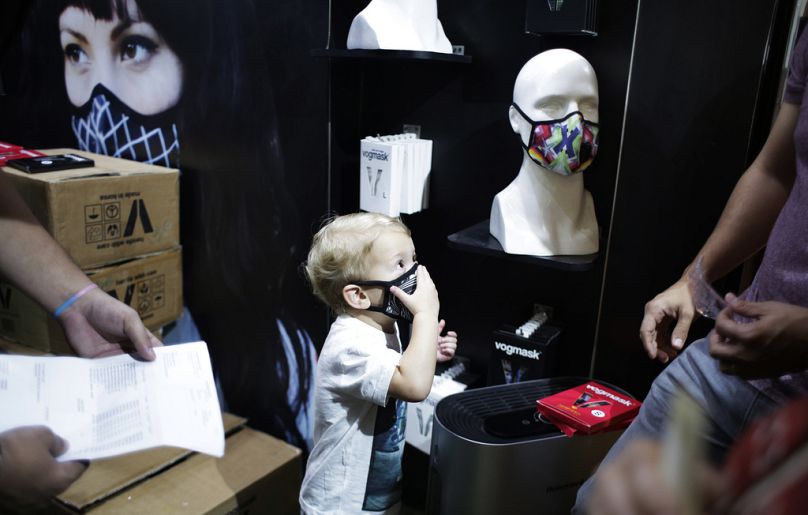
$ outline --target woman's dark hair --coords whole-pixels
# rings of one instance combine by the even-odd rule
[[[296,239],[299,232],[297,207],[286,191],[269,74],[251,0],[135,0],[143,19],[152,24],[183,64],[183,85],[177,121],[180,136],[181,220],[185,300],[209,349],[229,410],[249,418],[251,425],[306,449],[306,441],[294,422],[306,405],[312,373],[308,337],[289,315],[284,289],[303,290],[294,264],[302,260]],[[48,66],[63,62],[58,39],[57,17],[68,6],[80,7],[100,19],[128,19],[126,0],[44,0],[38,7],[47,11],[31,13],[39,25],[39,37],[28,29],[24,45],[47,47]],[[284,330],[291,339],[292,355],[287,355],[282,339]],[[43,91],[33,78],[30,91]],[[289,390],[298,393],[291,403],[286,397]],[[47,41],[34,41],[45,33]],[[53,96],[53,84],[46,85]],[[64,92],[63,75],[59,89]]]

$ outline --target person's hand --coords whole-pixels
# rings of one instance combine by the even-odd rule
[[[406,293],[396,286],[391,286],[390,292],[403,303],[406,308],[412,313],[414,318],[420,314],[426,314],[432,316],[434,320],[437,320],[440,306],[438,293],[434,283],[425,266],[419,265],[416,271],[416,282],[417,286],[415,290],[411,295]]]
[[[664,363],[676,357],[678,353],[682,349],[695,314],[695,309],[686,279],[682,278],[645,305],[644,315],[640,328],[640,338],[646,351],[651,359],[657,359]],[[670,328],[675,321],[675,325],[671,333]]]
[[[808,369],[808,308],[773,301],[761,302],[751,302],[737,299],[733,294],[727,294],[725,298],[730,306],[720,312],[709,338],[709,347],[711,355],[718,359],[723,372],[746,378],[777,377],[786,373]],[[747,323],[735,320],[735,314],[752,320]]]
[[[438,346],[437,351],[437,362],[446,362],[452,360],[456,351],[458,339],[456,331],[447,331],[446,335],[442,336],[441,335],[445,326],[445,320],[441,319],[438,325],[438,337],[437,342]]]
[[[78,461],[59,462],[54,458],[67,451],[67,443],[45,426],[30,426],[17,428],[0,433],[0,510],[4,513],[30,510],[44,504],[51,498],[66,490],[86,469],[87,463]]]
[[[156,358],[152,348],[163,345],[143,324],[136,311],[130,307],[96,288],[82,296],[78,301],[60,315],[58,319],[64,329],[68,341],[79,356],[93,358],[131,352],[136,353],[146,360],[152,360]]]
[[[662,444],[656,441],[645,439],[631,442],[611,461],[605,464],[598,472],[588,502],[588,515],[642,515],[681,514],[684,508],[663,475],[662,460]],[[713,503],[720,489],[720,479],[716,471],[705,465],[692,472],[699,478],[694,483],[702,487],[701,497],[708,505]]]

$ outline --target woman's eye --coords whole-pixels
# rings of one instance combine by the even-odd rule
[[[76,64],[81,64],[85,63],[89,61],[87,54],[81,48],[78,44],[70,43],[64,49],[64,53],[66,57],[71,63]]]
[[[141,36],[128,36],[121,42],[121,61],[130,61],[135,64],[138,64],[147,61],[155,52],[157,48],[157,44],[148,38]]]

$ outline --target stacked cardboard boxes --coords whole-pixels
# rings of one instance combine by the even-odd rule
[[[47,155],[71,153],[94,159],[95,167],[31,174],[6,166],[0,170],[14,185],[41,223],[94,282],[103,290],[134,308],[147,326],[154,331],[179,317],[182,310],[181,248],[179,242],[179,174],[177,170],[68,149],[42,150]],[[72,352],[58,323],[34,301],[0,277],[0,335],[46,352],[68,354]]]
[[[93,461],[85,473],[67,490],[57,497],[48,513],[59,514],[70,513],[113,514],[178,513],[218,515],[271,513],[280,515],[300,513],[297,497],[302,479],[302,455],[299,449],[273,437],[245,426],[245,419],[223,412],[223,420],[226,436],[224,457],[218,458],[170,447],[161,447],[117,457]]]

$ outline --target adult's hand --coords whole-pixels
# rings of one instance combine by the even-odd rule
[[[747,378],[777,377],[786,373],[808,369],[808,308],[773,301],[761,302],[751,302],[738,299],[733,294],[727,294],[725,298],[730,305],[717,316],[715,327],[709,337],[709,347],[711,355],[719,360],[723,372]],[[739,315],[752,321],[737,321],[735,315]]]
[[[675,493],[663,474],[662,461],[662,446],[660,442],[644,439],[632,442],[625,447],[622,452],[598,471],[596,482],[592,488],[592,494],[588,501],[588,515],[646,515],[679,514],[684,513],[684,507],[681,500],[676,497]],[[692,472],[699,478],[695,483],[703,489],[699,494],[707,505],[711,505],[720,490],[721,483],[718,473],[704,464]]]
[[[51,498],[68,488],[86,470],[86,463],[77,461],[59,462],[54,459],[68,450],[66,442],[43,425],[16,428],[0,433],[0,509],[3,513],[14,512],[24,512],[44,504]]]
[[[69,343],[80,356],[92,358],[120,354],[124,352],[135,353],[147,360],[156,359],[152,347],[163,345],[143,324],[136,311],[130,307],[96,288],[86,293],[74,304],[57,318],[65,330]]]
[[[645,305],[644,315],[640,328],[640,338],[646,351],[651,359],[656,359],[665,363],[674,358],[683,347],[691,324],[695,315],[695,309],[686,279],[682,278]],[[671,324],[675,324],[672,331]]]

